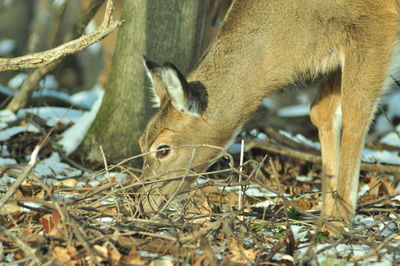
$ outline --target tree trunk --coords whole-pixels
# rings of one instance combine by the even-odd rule
[[[104,162],[100,150],[101,145],[108,163],[115,163],[139,153],[138,140],[148,120],[152,113],[150,100],[151,94],[149,89],[145,88],[145,78],[142,55],[146,55],[154,61],[172,61],[186,73],[197,61],[202,51],[202,39],[208,2],[203,0],[124,0],[122,18],[125,22],[119,32],[113,64],[107,89],[100,110],[79,151],[83,159],[95,162]]]

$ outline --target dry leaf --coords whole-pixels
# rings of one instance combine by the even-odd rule
[[[203,255],[196,260],[192,265],[193,266],[202,266],[206,259],[207,259],[207,255],[203,254],[205,255]]]
[[[70,178],[69,179],[65,179],[55,183],[56,186],[60,186],[73,188],[76,187],[76,186],[78,182],[76,179]]]
[[[52,251],[52,256],[58,264],[69,265],[74,265],[74,266],[78,265],[82,265],[82,263],[80,259],[76,257],[77,255],[77,251],[75,247],[70,247],[66,248],[58,246],[56,246]]]
[[[61,217],[58,211],[53,209],[52,214],[47,214],[41,217],[40,221],[44,230],[47,235],[56,237],[65,236],[66,236],[66,232],[64,223],[61,221]]]
[[[298,199],[291,202],[294,204],[298,207],[303,210],[309,210],[313,208],[316,203],[317,202],[313,201],[303,198]]]
[[[136,248],[132,248],[130,252],[127,256],[122,256],[120,262],[121,260],[121,265],[146,265],[149,263],[141,257],[136,251]]]
[[[21,212],[21,207],[16,204],[17,203],[11,202],[10,203],[6,203],[0,210],[0,214],[18,214],[16,213]]]
[[[256,258],[258,252],[253,249],[245,249],[236,239],[232,237],[230,241],[230,252],[233,254],[227,258],[232,262],[235,263],[243,264],[247,264],[250,262],[254,262]]]

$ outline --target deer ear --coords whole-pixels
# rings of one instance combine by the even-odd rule
[[[145,73],[149,80],[151,84],[151,88],[153,96],[151,100],[153,104],[153,107],[160,107],[161,100],[165,95],[165,91],[162,87],[162,84],[160,74],[162,67],[160,66],[156,63],[152,61],[148,60],[146,56],[143,56],[143,60]]]
[[[193,83],[188,83],[181,72],[171,63],[168,62],[163,65],[161,72],[161,79],[164,84],[172,104],[177,110],[187,114],[195,116],[199,116],[203,113],[207,106],[207,100],[206,91],[204,86],[197,86],[201,83],[197,82]]]

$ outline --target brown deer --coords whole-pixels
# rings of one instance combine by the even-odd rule
[[[187,168],[201,172],[214,160],[222,155],[221,150],[213,149],[209,145],[226,148],[259,105],[264,97],[276,89],[301,79],[322,77],[318,95],[312,105],[310,114],[313,124],[318,128],[323,162],[322,190],[323,198],[322,218],[336,218],[338,225],[350,225],[355,211],[362,148],[381,93],[389,86],[390,74],[394,66],[394,58],[399,31],[400,0],[236,0],[233,4],[216,39],[195,70],[188,75],[187,79],[170,63],[159,66],[149,61],[144,65],[152,81],[156,104],[160,109],[148,124],[140,140],[141,149],[145,153],[144,176],[150,178],[169,178],[179,175],[188,177]],[[143,209],[147,212],[157,211],[173,193],[180,191],[194,179],[186,177],[183,181],[175,180],[166,183],[144,187],[141,201]],[[144,196],[145,192],[157,188],[151,196]]]

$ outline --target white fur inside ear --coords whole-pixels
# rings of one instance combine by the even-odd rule
[[[152,98],[151,96],[152,107],[157,108],[161,107],[160,106],[160,100],[157,95],[154,89],[154,80],[152,74],[148,68],[145,61],[143,60],[144,67],[145,73],[145,74],[149,80],[151,84]]]
[[[150,100],[152,104],[152,107],[155,108],[159,108],[161,104],[160,103],[160,99],[158,98],[154,92],[154,90],[152,90],[153,92],[153,94]]]
[[[173,105],[177,110],[185,112],[187,111],[185,107],[185,97],[183,89],[183,86],[175,70],[171,68],[163,68],[161,74],[162,79],[167,90]]]

